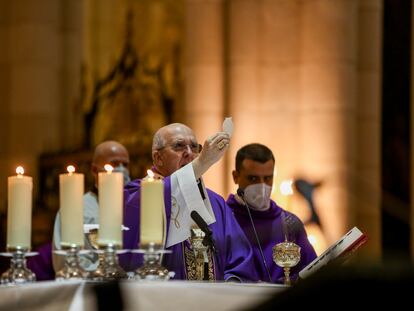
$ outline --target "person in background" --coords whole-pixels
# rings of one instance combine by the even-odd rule
[[[83,197],[83,217],[84,224],[99,224],[98,182],[98,173],[104,171],[104,165],[109,164],[114,167],[114,171],[122,172],[124,177],[124,185],[130,181],[128,168],[129,162],[129,154],[125,146],[115,141],[105,141],[96,146],[91,165],[91,172],[94,177],[94,183],[92,189],[85,193]],[[56,216],[54,224],[53,241],[40,246],[36,251],[39,252],[39,255],[30,257],[27,264],[30,269],[35,272],[38,280],[51,280],[55,278],[55,273],[63,267],[64,261],[63,257],[58,255],[52,254],[52,251],[61,249],[60,242],[61,238],[60,223],[60,213],[58,212]],[[95,270],[98,264],[98,256],[95,254],[87,254],[81,256],[80,264],[85,270],[90,271]],[[92,249],[92,245],[90,244],[89,240],[85,238],[85,249]]]
[[[236,169],[232,172],[234,183],[239,186],[236,194],[230,194],[227,200],[227,204],[232,210],[237,220],[253,247],[255,266],[261,280],[267,282],[282,283],[284,274],[283,269],[275,264],[272,257],[272,247],[286,239],[301,246],[301,259],[297,266],[291,269],[292,280],[296,279],[300,270],[317,257],[315,252],[307,237],[303,224],[299,218],[293,214],[284,210],[270,198],[273,181],[273,177],[275,165],[275,159],[271,149],[261,144],[253,143],[240,148],[236,155]]]
[[[91,166],[91,172],[94,177],[94,184],[92,189],[84,194],[83,199],[83,224],[99,224],[99,213],[98,190],[98,176],[99,172],[105,172],[104,165],[109,164],[114,168],[113,172],[119,172],[123,173],[124,179],[124,184],[127,184],[130,180],[128,168],[129,162],[129,154],[125,146],[115,141],[104,141],[96,146]],[[99,263],[97,253],[91,253],[80,256],[80,266],[87,271],[92,271],[96,269]],[[61,239],[60,214],[58,211],[55,221],[53,237],[53,245],[54,249],[61,249],[60,243]],[[63,256],[53,254],[53,264],[55,272],[59,271],[63,266],[64,263]],[[93,249],[89,239],[85,238],[85,249]]]

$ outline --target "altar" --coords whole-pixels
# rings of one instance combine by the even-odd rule
[[[118,283],[103,283],[79,281],[67,281],[63,282],[50,281],[12,286],[0,286],[0,310],[41,310],[45,311],[58,310],[98,310],[97,305],[104,303],[106,308],[113,306],[113,310],[119,310],[118,304],[122,304],[125,310],[178,310],[182,311],[205,310],[219,311],[224,310],[240,310],[252,308],[286,289],[286,286],[263,283],[256,284],[250,283],[228,283],[222,282],[218,283],[185,281],[125,281]]]

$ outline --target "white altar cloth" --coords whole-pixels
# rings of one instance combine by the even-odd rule
[[[126,310],[168,310],[193,311],[212,310],[216,311],[227,310],[240,310],[257,305],[259,303],[284,290],[286,287],[282,285],[275,285],[263,283],[259,284],[218,283],[179,281],[162,282],[158,281],[145,282],[131,281],[122,281],[120,286]],[[52,281],[12,286],[0,286],[0,310],[42,310],[46,311],[53,310],[95,310],[96,302],[95,293],[92,289],[96,283],[91,282],[75,281],[59,282]]]

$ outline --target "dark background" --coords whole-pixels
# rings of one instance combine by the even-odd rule
[[[384,259],[390,259],[409,260],[410,252],[410,150],[411,145],[410,138],[410,128],[411,122],[410,118],[411,64],[411,0],[384,0],[383,34],[383,62],[382,107],[382,242]]]

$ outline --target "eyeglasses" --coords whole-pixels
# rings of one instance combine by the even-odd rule
[[[165,147],[169,147],[173,150],[177,152],[183,152],[186,150],[188,150],[188,146],[191,149],[192,153],[198,153],[200,152],[202,147],[201,145],[194,142],[193,142],[189,144],[184,143],[184,142],[179,141],[172,144],[168,144],[165,146],[158,149],[159,150],[161,150],[165,148]]]

